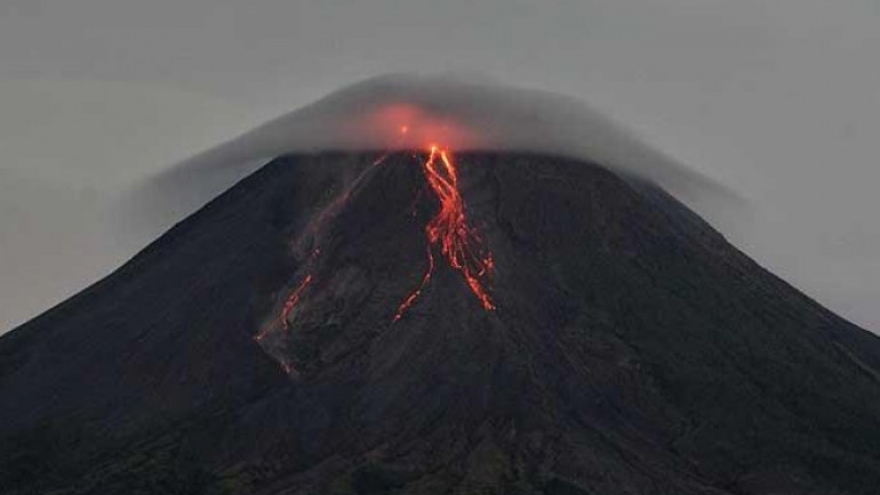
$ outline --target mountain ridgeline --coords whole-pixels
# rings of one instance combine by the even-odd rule
[[[481,277],[492,306],[483,305],[465,276],[432,244],[426,228],[443,208],[418,156],[395,152],[376,164],[376,153],[326,153],[279,157],[170,230],[114,274],[0,339],[0,493],[363,494],[874,494],[880,486],[880,339],[832,314],[752,261],[692,212],[658,187],[589,163],[528,153],[469,153],[456,156],[458,185],[475,241],[491,255],[491,269]],[[410,306],[400,307],[419,288]]]

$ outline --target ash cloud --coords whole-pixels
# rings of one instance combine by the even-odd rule
[[[166,224],[190,212],[262,164],[280,155],[329,151],[373,151],[425,149],[434,143],[458,151],[508,151],[540,153],[589,161],[630,177],[659,185],[714,222],[720,222],[743,203],[736,195],[715,181],[684,166],[660,151],[645,144],[632,133],[580,100],[556,93],[507,85],[484,76],[391,74],[372,78],[341,89],[307,106],[282,116],[188,160],[155,177],[137,192],[139,209]]]

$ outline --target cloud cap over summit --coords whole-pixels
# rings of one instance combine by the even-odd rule
[[[718,211],[741,204],[741,199],[720,184],[684,166],[671,157],[651,147],[604,115],[576,98],[546,91],[513,86],[483,75],[449,73],[433,75],[407,74],[400,73],[375,77],[347,86],[311,104],[284,115],[186,161],[155,178],[147,187],[152,203],[162,205],[188,203],[186,209],[199,205],[230,184],[229,176],[238,177],[258,164],[283,155],[301,152],[426,149],[435,143],[460,151],[505,151],[528,152],[572,158],[598,164],[621,174],[658,184],[714,220]]]

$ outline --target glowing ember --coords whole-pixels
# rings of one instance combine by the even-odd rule
[[[458,175],[449,151],[432,145],[428,158],[422,166],[429,185],[440,202],[440,210],[425,228],[428,245],[428,268],[419,287],[415,290],[401,303],[393,321],[398,321],[415,302],[426,284],[430,281],[434,268],[433,247],[438,247],[450,266],[461,273],[470,289],[478,299],[485,310],[490,311],[496,309],[487,289],[488,278],[494,269],[494,261],[491,253],[482,246],[481,240],[474,229],[468,224],[463,200],[458,187]]]

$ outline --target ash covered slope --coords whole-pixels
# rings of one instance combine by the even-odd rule
[[[672,494],[873,493],[880,484],[880,340],[838,318],[749,260],[681,204],[652,186],[624,180],[602,168],[578,162],[527,154],[470,154],[459,157],[462,188],[471,221],[493,253],[497,268],[490,285],[497,311],[485,312],[456,270],[438,262],[431,282],[400,321],[391,323],[400,301],[418,285],[426,266],[425,222],[437,211],[417,162],[403,152],[372,168],[373,155],[291,156],[274,161],[172,230],[111,277],[0,340],[0,484],[8,494],[62,488],[61,493],[448,493],[667,493]],[[313,280],[285,321],[291,328],[264,351],[251,338],[277,316],[286,296],[309,274]],[[276,363],[281,358],[296,366],[300,377],[291,380]],[[333,203],[354,176],[362,176],[343,203]]]

